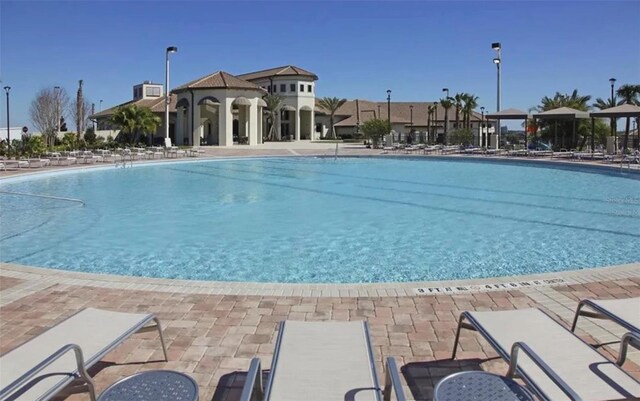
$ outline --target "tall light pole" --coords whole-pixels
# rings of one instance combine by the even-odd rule
[[[390,108],[391,90],[387,90],[387,97],[388,115],[388,132],[391,133],[391,121]],[[392,143],[394,138],[392,136]],[[399,140],[400,142],[400,137]]]
[[[170,66],[169,59],[169,54],[177,52],[178,48],[174,46],[166,47],[166,53],[165,51],[166,59],[165,82],[166,99],[165,102],[165,138],[169,138],[169,110],[170,101],[169,78],[169,70]]]
[[[91,119],[93,130],[94,135],[97,136],[96,129],[96,121],[95,117]],[[93,116],[95,113],[95,103],[91,103],[91,115]]]
[[[438,128],[438,102],[434,102],[435,110],[435,117],[434,121],[435,125],[434,130],[434,143],[437,143],[437,139],[438,133],[437,134]]]
[[[410,105],[410,135],[409,133],[410,138],[412,138],[413,130],[413,105]]]
[[[479,143],[480,147],[484,147],[485,146],[485,142],[484,131],[485,131],[484,126],[484,113],[485,107],[483,106],[480,107],[481,111],[481,124],[480,128],[481,132],[480,135],[480,139]]]
[[[60,87],[58,86],[54,86],[54,94],[56,105],[57,126],[57,129],[55,137],[57,137],[57,135],[59,135],[61,127],[60,118],[61,118],[60,113],[61,115],[60,106]],[[55,143],[55,138],[54,141]]]
[[[501,45],[498,41],[492,44],[492,49],[497,52],[497,57],[492,60],[496,64],[497,70],[497,113],[501,110],[501,52]],[[501,125],[500,121],[501,120],[497,119],[496,124],[498,130],[496,137],[496,148],[498,148],[500,143]]]
[[[10,86],[5,86],[3,89],[5,90],[6,96],[6,106],[7,128],[7,141],[8,143],[7,156],[10,157],[11,149],[10,128],[10,100],[9,96],[11,88]]]
[[[101,98],[99,101],[99,112],[103,110],[100,109],[102,109],[102,105],[103,101]]]
[[[442,91],[445,92],[446,92],[446,99],[450,98],[449,97],[449,88],[443,88]]]
[[[611,124],[611,134],[614,138],[615,153],[617,154],[618,145],[617,136],[615,129],[616,124],[614,122],[616,121],[615,117],[612,117]],[[612,107],[615,107],[616,103],[615,98],[614,86],[616,81],[616,78],[610,78],[609,80],[611,88],[611,103],[610,103]]]

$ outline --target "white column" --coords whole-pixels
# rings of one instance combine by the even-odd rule
[[[254,145],[258,144],[258,138],[259,134],[258,127],[259,129],[258,119],[260,108],[253,101],[252,104],[247,107],[248,117],[248,145]]]
[[[185,125],[184,112],[182,108],[177,108],[176,113],[177,111],[177,116],[175,128],[174,133],[175,131],[175,137],[174,139],[176,143],[177,143],[181,142],[184,135]]]
[[[233,125],[232,104],[232,100],[226,97],[220,100],[219,115],[219,142],[220,146],[233,146]]]
[[[312,140],[316,139],[317,132],[316,134],[315,129],[315,114],[313,110],[310,111],[310,116],[309,120],[310,124],[310,139]]]
[[[300,141],[300,109],[298,108],[296,108],[295,113],[295,141]]]
[[[263,141],[263,107],[259,106],[257,106],[257,130],[256,128],[257,134],[257,143],[262,145]]]
[[[193,124],[192,137],[190,143],[194,146],[200,146],[200,137],[202,126],[200,115],[200,106],[194,104],[193,117],[194,122]]]

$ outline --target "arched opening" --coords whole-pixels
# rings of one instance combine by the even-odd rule
[[[296,110],[294,106],[284,105],[280,110],[280,127],[281,139],[287,141],[292,140],[295,133],[295,114]]]
[[[304,140],[308,140],[312,139],[313,121],[313,112],[310,106],[302,106],[299,111],[300,117],[299,116],[300,130],[300,139]]]
[[[220,103],[217,98],[210,96],[205,96],[198,103],[201,127],[200,134],[200,145],[218,146],[220,142],[219,121]]]
[[[239,144],[249,144],[249,115],[251,103],[247,98],[240,96],[235,99],[232,103],[232,112],[234,116],[232,125],[233,133],[233,142]]]
[[[173,137],[170,136],[172,144],[181,144],[184,142],[184,138],[189,138],[190,127],[189,120],[190,119],[189,114],[190,102],[185,98],[181,98],[176,104],[176,109],[177,113],[176,118],[176,127],[175,132]]]

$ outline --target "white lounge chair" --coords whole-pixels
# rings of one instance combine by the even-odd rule
[[[8,168],[17,168],[15,169],[27,168],[30,166],[29,161],[25,160],[5,160],[4,163],[7,169]]]
[[[452,358],[455,358],[461,328],[473,329],[482,335],[503,359],[510,364],[508,376],[519,375],[540,400],[572,400],[593,401],[616,400],[640,398],[640,384],[618,366],[624,362],[627,344],[632,341],[640,344],[640,336],[632,333],[626,335],[621,348],[621,354],[617,363],[612,362],[539,309],[523,309],[519,310],[470,312],[463,312],[460,317]],[[519,352],[526,353],[519,358]]]
[[[613,321],[626,329],[640,334],[640,297],[638,298],[600,300],[594,300],[586,299],[579,302],[572,325],[571,331],[575,331],[579,316],[584,316],[599,319],[608,319]],[[584,307],[594,310],[593,311],[583,310]]]
[[[117,312],[90,308],[86,308],[47,330],[43,333],[0,357],[0,400],[33,401],[47,401],[63,388],[78,378],[83,379],[87,384],[91,399],[95,401],[95,394],[92,380],[85,370],[98,362],[107,354],[136,332],[151,330],[158,330],[166,361],[167,355],[159,320],[154,315]],[[75,353],[75,358],[70,354]]]
[[[260,400],[285,401],[341,401],[348,400],[357,401],[370,400],[374,401],[389,400],[392,388],[398,401],[405,400],[394,358],[388,358],[386,366],[386,382],[383,390],[379,384],[367,323],[362,321],[350,322],[314,322],[286,321],[280,323],[276,347],[266,388],[262,386],[262,372],[259,358],[254,358],[251,363],[240,399],[241,401]]]

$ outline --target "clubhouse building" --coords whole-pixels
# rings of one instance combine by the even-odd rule
[[[268,118],[267,107],[264,97],[268,94],[278,94],[282,100],[280,108],[276,114],[277,134],[276,140],[319,140],[328,134],[330,123],[329,112],[318,105],[315,98],[317,75],[297,66],[289,65],[238,75],[217,71],[174,88],[170,93],[169,118],[169,134],[174,144],[192,146],[214,146],[259,145],[269,137],[271,123]],[[402,140],[424,141],[428,138],[437,139],[443,135],[446,128],[449,132],[455,128],[455,109],[449,109],[447,122],[445,119],[445,110],[435,102],[390,102],[390,115],[387,102],[373,102],[366,100],[356,99],[347,101],[335,114],[334,119],[336,135],[345,139],[357,137],[363,123],[373,118],[390,119],[393,132]],[[93,114],[98,126],[98,135],[115,137],[118,132],[111,127],[110,118],[118,107],[131,104],[149,108],[163,120],[166,95],[162,84],[146,81],[133,87],[133,100]],[[477,138],[481,131],[482,115],[474,112],[471,117],[471,128]],[[162,124],[154,135],[155,143],[161,143],[166,133]],[[488,128],[490,134],[494,128]]]

